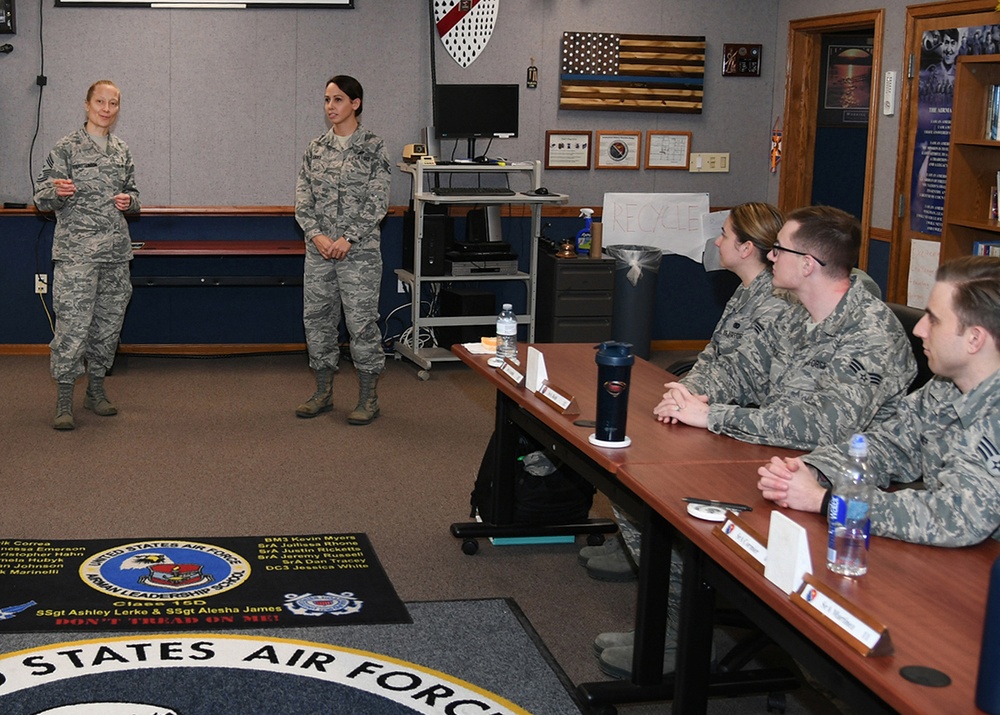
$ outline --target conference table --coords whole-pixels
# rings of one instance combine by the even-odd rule
[[[685,558],[685,596],[689,579],[702,586],[697,598],[682,600],[678,660],[693,654],[694,662],[678,663],[678,673],[693,674],[677,680],[678,696],[690,712],[704,712],[704,698],[712,692],[707,653],[687,646],[711,641],[713,595],[717,592],[746,615],[821,682],[829,683],[838,696],[862,712],[874,712],[881,703],[900,713],[976,713],[974,697],[990,570],[1000,553],[1000,544],[992,541],[973,547],[954,549],[911,544],[888,538],[871,537],[868,574],[858,580],[838,576],[826,570],[826,516],[781,509],[761,497],[756,485],[756,465],[723,463],[692,465],[628,465],[617,473],[622,483],[667,519],[686,543]],[[738,515],[744,525],[767,537],[771,510],[777,509],[807,530],[813,575],[829,590],[870,615],[888,631],[894,652],[884,656],[862,656],[822,621],[812,617],[726,545],[712,523],[690,517],[681,496],[693,492],[748,505],[754,510]],[[906,680],[899,671],[908,666],[931,668],[947,675],[951,683],[944,687],[931,687]]]
[[[990,567],[1000,553],[996,541],[961,549],[935,548],[872,536],[869,574],[859,580],[840,577],[825,569],[826,523],[821,515],[779,509],[807,531],[814,578],[886,626],[895,651],[889,656],[862,656],[829,627],[807,613],[724,543],[712,523],[689,516],[683,497],[694,496],[751,505],[754,510],[740,514],[742,522],[766,537],[771,511],[779,508],[760,497],[755,469],[773,456],[794,456],[800,452],[746,443],[687,426],[659,424],[650,413],[672,375],[637,357],[629,381],[628,448],[614,449],[596,446],[588,439],[595,429],[576,423],[596,417],[597,371],[594,346],[587,344],[534,344],[542,354],[549,381],[580,407],[565,415],[525,387],[515,385],[486,363],[489,356],[472,354],[465,346],[455,345],[452,352],[496,388],[496,507],[513,500],[516,431],[530,435],[643,524],[642,553],[637,594],[635,650],[632,681],[605,681],[578,685],[582,700],[593,706],[671,699],[674,713],[705,713],[707,697],[788,688],[780,677],[755,680],[752,673],[711,673],[710,655],[716,591],[760,628],[816,678],[849,703],[868,712],[976,712],[974,694]],[[661,675],[672,545],[683,545],[684,573],[676,671],[672,677]],[[457,538],[528,534],[526,526],[513,524],[509,502],[493,523],[456,523],[450,529]],[[945,673],[952,681],[945,687],[930,687],[908,681],[899,674],[903,666],[925,666]],[[523,365],[528,345],[518,346]]]

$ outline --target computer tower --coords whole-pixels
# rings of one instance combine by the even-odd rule
[[[421,248],[421,276],[446,276],[446,253],[453,240],[453,226],[452,219],[448,214],[424,212]],[[402,268],[410,271],[414,271],[414,242],[415,238],[414,225],[414,211],[406,210],[403,217],[403,237]]]
[[[497,313],[495,293],[465,286],[452,286],[441,290],[439,296],[439,315],[443,317],[478,316],[492,316]],[[485,325],[459,326],[438,326],[435,330],[438,346],[447,348],[456,343],[480,342],[482,336],[495,335],[495,324]]]
[[[466,240],[471,243],[488,242],[499,242],[503,240],[501,224],[500,205],[490,205],[489,206],[470,209],[467,214],[466,233]]]

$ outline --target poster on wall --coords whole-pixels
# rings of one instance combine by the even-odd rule
[[[1000,54],[1000,24],[925,31],[922,36],[918,90],[917,120],[910,194],[910,227],[915,231],[929,235],[941,236],[942,230],[955,72],[955,62],[959,55]]]
[[[824,42],[824,51],[822,71],[823,83],[822,105],[819,110],[818,123],[827,126],[860,126],[868,124],[872,84],[872,56],[873,44],[870,38],[864,37],[851,38],[837,37],[838,42]]]

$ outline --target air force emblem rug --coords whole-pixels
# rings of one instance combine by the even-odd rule
[[[495,715],[530,715],[527,711],[504,698],[448,674],[385,655],[326,644],[286,639],[215,634],[150,635],[59,643],[0,656],[0,709],[7,715],[181,715],[244,713],[293,713],[338,712],[356,715],[455,715],[459,713],[491,713]]]
[[[491,37],[496,21],[499,0],[434,0],[434,11],[436,27],[446,49],[451,56],[461,67],[466,68],[477,59]]]

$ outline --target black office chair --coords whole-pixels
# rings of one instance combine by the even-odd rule
[[[914,336],[913,329],[924,314],[923,310],[896,303],[886,303],[900,321],[909,338],[911,346],[917,365],[917,374],[909,388],[910,393],[922,386],[934,376],[929,367],[927,358],[923,351],[922,340]]]

